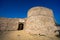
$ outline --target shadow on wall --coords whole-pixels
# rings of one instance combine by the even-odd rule
[[[59,34],[55,35],[60,38],[60,31],[60,25],[59,25],[55,23],[55,26],[57,26],[58,30],[54,31],[59,33]]]

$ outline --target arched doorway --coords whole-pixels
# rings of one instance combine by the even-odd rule
[[[16,30],[23,30],[24,26],[24,23],[20,23],[19,21],[18,25],[18,29]]]

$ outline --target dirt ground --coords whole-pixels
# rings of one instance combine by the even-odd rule
[[[60,38],[54,37],[50,37],[37,35],[36,34],[34,35],[26,33],[23,29],[22,31],[0,31],[0,40],[60,40]]]

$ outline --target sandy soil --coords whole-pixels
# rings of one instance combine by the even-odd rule
[[[26,33],[23,29],[22,31],[0,31],[0,40],[60,40],[60,38],[54,37],[50,37],[37,35],[36,34],[34,35]]]

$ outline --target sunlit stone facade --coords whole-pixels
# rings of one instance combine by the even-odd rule
[[[27,33],[32,34],[46,35],[50,36],[53,35],[54,37],[55,33],[54,31],[58,29],[57,28],[55,25],[54,18],[53,19],[53,14],[52,10],[47,8],[38,6],[39,7],[34,7],[29,10],[27,14],[29,14],[26,16],[28,17],[23,19],[19,18],[0,18],[0,30],[17,30],[19,23],[23,23],[24,27],[23,25],[23,31],[24,29]]]
[[[28,33],[33,34],[48,35],[49,36],[53,35],[52,36],[56,35],[55,34],[55,32],[53,31],[57,30],[57,26],[56,28],[55,23],[53,18],[53,14],[52,10],[44,7],[34,7],[32,8],[28,11],[28,17],[26,21],[25,31]]]

